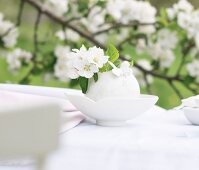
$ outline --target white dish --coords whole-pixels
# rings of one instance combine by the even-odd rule
[[[89,117],[90,117],[96,120],[96,124],[98,125],[105,126],[118,126],[122,125],[128,120],[132,119],[145,112],[154,106],[158,99],[158,97],[157,96],[149,95],[139,95],[138,97],[126,98],[105,98],[100,100],[96,102],[90,99],[84,95],[71,95],[67,95],[69,101],[80,111]]]
[[[197,108],[185,107],[184,109],[183,107],[184,114],[186,117],[190,122],[191,123],[195,125],[199,125],[199,108]]]
[[[195,102],[198,108],[199,106],[199,96],[196,96],[195,101]]]

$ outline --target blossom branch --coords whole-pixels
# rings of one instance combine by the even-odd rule
[[[0,38],[2,38],[9,34],[14,28],[20,26],[21,20],[22,15],[25,2],[24,4],[24,0],[21,0],[19,5],[19,9],[18,14],[16,20],[17,20],[15,25],[8,29],[4,34],[0,36]]]
[[[137,26],[146,26],[153,25],[157,24],[155,22],[153,23],[140,23],[136,21],[135,21],[132,23],[127,24],[117,23],[113,25],[108,28],[101,30],[92,34],[95,36],[103,33],[105,33],[115,29],[123,28],[127,28]]]
[[[37,16],[34,27],[33,41],[34,45],[34,49],[32,61],[33,64],[31,69],[28,72],[25,77],[24,77],[18,82],[21,84],[27,83],[25,82],[28,81],[30,74],[31,76],[34,71],[36,64],[36,57],[39,50],[38,44],[39,46],[38,35],[38,30],[41,18],[41,12],[39,9]]]
[[[93,34],[88,34],[90,33],[83,30],[76,25],[73,25],[70,20],[66,20],[65,18],[56,16],[54,13],[44,8],[41,2],[34,0],[23,0],[26,2],[48,17],[64,27],[64,28],[68,28],[79,34],[82,37],[86,39],[90,42],[97,46],[102,48],[105,49],[105,45],[99,42],[93,35],[98,35],[109,31],[113,29],[129,27],[137,26],[142,25],[154,25],[157,23],[140,23],[122,24],[116,24],[106,29],[98,31]],[[163,79],[168,81],[168,82],[171,86],[176,92],[181,99],[183,97],[180,93],[179,91],[173,83],[173,81],[177,81],[183,84],[183,77],[180,76],[180,71],[182,66],[184,62],[182,62],[180,67],[175,76],[170,76],[164,73],[157,73],[156,71],[152,70],[151,71],[146,69],[141,66],[136,64],[135,62],[134,67],[138,68],[144,75],[151,75],[158,78]],[[189,87],[189,91],[190,90],[195,93],[198,93],[193,88]],[[126,60],[123,56],[121,56],[119,57],[123,60],[124,59]],[[126,39],[124,43],[127,41],[130,41],[130,39]]]
[[[182,99],[183,97],[180,92],[176,87],[174,83],[172,82],[174,81],[168,81],[168,82],[177,95],[178,95],[179,99]]]

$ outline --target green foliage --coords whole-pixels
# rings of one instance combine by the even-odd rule
[[[119,52],[113,44],[109,44],[106,52],[106,55],[110,57],[109,60],[110,61],[113,63],[119,58]]]
[[[98,74],[96,73],[95,72],[93,77],[95,82],[99,81],[98,80]]]
[[[85,94],[87,91],[88,87],[88,83],[89,79],[84,77],[79,77],[79,83],[83,93]]]

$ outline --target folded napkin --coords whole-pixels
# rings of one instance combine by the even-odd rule
[[[34,103],[38,103],[40,101],[49,101],[58,103],[61,107],[63,111],[61,117],[62,115],[62,123],[61,132],[66,131],[74,127],[80,123],[84,118],[84,115],[75,109],[73,105],[67,100],[61,99],[59,98],[42,96],[30,94],[25,94],[17,92],[12,92],[0,89],[0,109],[9,109],[10,107],[14,108],[13,107],[19,108],[20,107],[22,108],[27,106],[28,105],[34,105]]]

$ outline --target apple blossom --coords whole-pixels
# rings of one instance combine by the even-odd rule
[[[23,50],[19,48],[17,48],[12,51],[7,53],[6,58],[7,62],[9,66],[9,70],[13,72],[17,70],[21,67],[22,63],[23,60],[25,63],[29,63],[32,57],[32,54],[29,52]]]
[[[142,87],[146,87],[147,86],[146,81],[150,84],[153,83],[153,77],[150,75],[146,75],[146,76],[145,78],[143,73],[144,72],[142,72],[138,69],[134,67],[133,68],[133,72],[136,77],[137,78],[139,83]],[[152,69],[152,67],[149,62],[149,61],[145,59],[142,59],[140,60],[136,63],[145,69],[149,71],[153,70]]]
[[[62,15],[68,11],[68,0],[46,0],[44,4],[44,8],[48,9],[48,10],[52,11],[58,16],[64,16]]]

